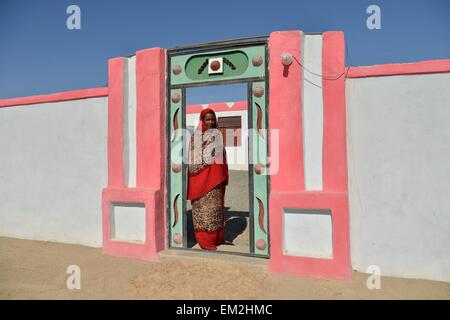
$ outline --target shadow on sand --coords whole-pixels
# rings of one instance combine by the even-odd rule
[[[230,245],[234,246],[234,240],[247,229],[248,223],[249,213],[242,211],[229,211],[230,207],[225,207],[225,220],[226,222],[224,232],[224,239],[225,243],[222,245]],[[190,248],[194,247],[197,243],[194,234],[194,229],[192,217],[192,210],[188,210],[187,213],[187,247]]]

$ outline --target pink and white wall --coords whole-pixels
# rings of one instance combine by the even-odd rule
[[[350,279],[352,269],[364,272],[369,265],[379,265],[382,275],[450,281],[450,148],[448,142],[450,138],[450,92],[446,90],[450,83],[450,59],[403,64],[345,68],[344,33],[307,34],[300,31],[273,32],[269,39],[270,68],[269,129],[279,129],[279,171],[271,177],[269,201],[270,252],[269,271],[307,276]],[[74,243],[102,247],[105,254],[154,261],[158,260],[158,252],[167,249],[166,218],[166,131],[165,106],[166,50],[158,48],[139,51],[132,58],[116,58],[109,61],[109,87],[38,96],[0,100],[0,177],[4,183],[0,184],[0,236]],[[295,59],[289,67],[282,66],[281,53],[290,53]],[[276,152],[272,140],[269,152]]]

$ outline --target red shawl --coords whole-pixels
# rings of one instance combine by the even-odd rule
[[[189,174],[188,192],[187,199],[192,200],[198,199],[210,191],[223,182],[228,185],[228,167],[226,157],[224,157],[224,164],[216,163],[215,161],[211,164],[201,169],[198,173],[194,174]],[[201,112],[200,117],[200,122],[198,126],[197,130],[201,130],[202,133],[206,131],[207,129],[206,123],[204,122],[204,118],[207,113],[211,113],[215,114],[213,110],[206,108]],[[217,127],[217,121],[216,124]]]

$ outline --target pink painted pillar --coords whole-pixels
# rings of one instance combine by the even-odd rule
[[[303,33],[299,31],[273,32],[269,40],[270,62],[270,95],[269,122],[270,130],[279,129],[279,147],[269,142],[269,153],[279,152],[279,171],[271,176],[271,187],[269,199],[270,252],[269,271],[273,272],[315,277],[351,279],[348,207],[345,118],[345,74],[335,80],[323,80],[324,125],[323,154],[323,191],[305,191],[304,180],[302,113],[302,87],[301,46]],[[332,257],[328,259],[288,255],[283,253],[283,215],[286,208],[303,210],[318,209],[331,211],[332,229]],[[328,76],[341,73],[344,69],[344,41],[342,32],[326,32],[323,36],[323,74]],[[281,53],[291,54],[295,59],[289,67],[282,66]]]
[[[155,191],[155,205],[154,220],[150,221],[154,239],[156,245],[155,250],[159,251],[166,248],[166,239],[167,235],[166,230],[165,192],[166,163],[165,159],[166,151],[166,140],[165,127],[166,119],[165,92],[166,84],[165,80],[166,76],[166,50],[159,48],[153,48],[136,52],[136,75],[137,105],[137,177],[137,188],[149,188]]]
[[[165,85],[166,51],[158,47],[137,52],[136,57],[136,96],[137,100],[136,117],[136,188],[126,188],[124,181],[123,115],[124,105],[124,58],[117,58],[109,61],[108,141],[108,185],[102,193],[103,250],[105,254],[129,258],[153,261],[158,260],[158,252],[166,248],[165,198],[164,194],[166,141],[164,128],[165,118]],[[145,242],[137,243],[111,239],[111,209],[112,203],[143,203],[145,207]]]
[[[165,144],[165,78],[166,50],[158,48],[153,48],[136,52],[136,75],[137,107],[137,187],[147,187],[155,189],[160,189],[164,188]]]
[[[323,35],[323,63],[322,67],[324,75],[337,75],[334,77],[326,77],[323,81],[324,126],[323,170],[323,187],[326,192],[347,192],[348,183],[347,178],[347,157],[346,134],[345,81],[346,72],[345,63],[345,45],[343,32],[325,32]]]
[[[269,42],[270,52],[270,94],[269,98],[270,104],[269,108],[275,112],[269,112],[269,124],[271,128],[275,128],[279,130],[279,167],[276,175],[271,176],[271,189],[279,191],[304,191],[303,153],[303,142],[301,132],[302,132],[301,83],[301,79],[302,71],[300,65],[295,62],[288,67],[284,67],[281,63],[281,57],[282,53],[290,53],[300,61],[301,51],[301,31],[289,31],[287,32],[275,32],[271,34]]]
[[[124,93],[124,70],[125,58],[115,58],[108,61],[108,116],[108,188],[124,188],[124,171],[123,148],[123,115]]]

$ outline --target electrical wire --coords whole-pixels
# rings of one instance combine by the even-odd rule
[[[299,61],[295,56],[292,56],[297,63],[305,70],[312,74],[325,80],[336,80],[340,79],[345,74],[344,79],[348,78],[348,73],[351,67],[356,67],[350,63],[350,58],[348,53],[347,42],[347,41],[344,37],[345,45],[345,53],[346,59],[344,60],[348,61],[350,66],[344,67],[344,71],[341,73],[337,75],[324,75],[316,73],[312,71],[305,67],[303,62]],[[300,59],[301,61],[301,56]]]

